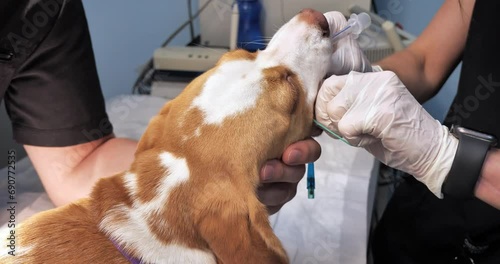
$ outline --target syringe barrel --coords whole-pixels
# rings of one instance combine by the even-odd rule
[[[348,21],[348,26],[351,21],[353,27],[352,32],[352,34],[358,35],[365,29],[370,26],[371,22],[371,20],[370,16],[366,13],[361,13],[357,15],[355,14],[351,14],[350,18]]]
[[[345,28],[333,35],[332,40],[334,43],[348,35],[352,35],[355,40],[363,30],[370,26],[371,22],[371,20],[370,16],[366,13],[361,13],[359,14],[352,14],[347,22],[347,26]]]

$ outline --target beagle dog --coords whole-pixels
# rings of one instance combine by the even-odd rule
[[[69,205],[40,213],[23,222],[16,230],[17,244],[16,257],[2,252],[0,263],[106,263],[204,263],[289,263],[287,254],[270,226],[266,208],[258,199],[256,192],[259,182],[259,170],[267,160],[280,158],[285,148],[292,143],[309,137],[313,130],[313,105],[320,85],[328,71],[333,45],[329,36],[329,26],[324,14],[306,8],[278,30],[265,50],[252,53],[242,50],[233,51],[223,55],[214,68],[194,79],[179,96],[167,103],[150,122],[138,145],[133,163],[127,171],[98,181],[89,197],[77,201]]]

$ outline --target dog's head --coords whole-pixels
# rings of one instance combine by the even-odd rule
[[[149,228],[138,244],[129,246],[150,261],[172,258],[168,250],[148,250],[156,245],[153,236],[162,241],[161,245],[178,244],[188,248],[194,248],[211,251],[225,263],[287,263],[286,253],[270,227],[265,206],[258,201],[255,191],[259,181],[259,170],[266,160],[280,157],[288,144],[309,137],[313,129],[313,106],[318,89],[327,72],[333,48],[329,35],[329,25],[323,14],[310,10],[304,10],[281,28],[272,39],[265,50],[254,53],[238,50],[224,54],[216,66],[191,82],[179,96],[167,103],[157,116],[153,118],[139,143],[134,162],[127,174],[114,180],[123,182],[125,191],[118,188],[98,189],[92,196],[98,201],[111,201],[107,197],[122,195],[124,205],[120,207],[104,204],[101,209],[94,210],[102,215],[101,228],[119,242],[131,230],[143,227],[143,217]],[[136,226],[132,216],[142,220]]]
[[[308,137],[312,132],[313,106],[319,86],[326,74],[333,47],[329,34],[329,25],[323,14],[307,8],[293,18],[276,33],[265,50],[252,53],[242,50],[225,53],[213,69],[209,70],[189,84],[185,91],[163,108],[159,116],[153,119],[139,146],[138,152],[152,148],[159,148],[184,157],[186,153],[178,153],[188,150],[199,159],[213,166],[214,162],[206,160],[215,158],[222,160],[244,160],[251,164],[260,166],[266,160],[280,157],[285,147],[291,143]]]

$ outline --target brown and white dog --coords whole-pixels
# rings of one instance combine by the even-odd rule
[[[0,263],[128,263],[127,257],[146,263],[288,263],[287,254],[270,226],[266,208],[258,199],[256,192],[259,182],[259,170],[267,160],[280,158],[285,148],[290,144],[310,136],[313,128],[313,106],[319,86],[327,73],[333,48],[329,35],[329,25],[323,14],[310,10],[304,10],[279,29],[265,50],[254,53],[238,50],[225,54],[215,67],[194,80],[178,97],[166,104],[157,116],[152,119],[138,146],[133,163],[128,171],[98,181],[89,198],[82,199],[70,205],[40,213],[22,223],[17,231],[17,256],[0,255]]]

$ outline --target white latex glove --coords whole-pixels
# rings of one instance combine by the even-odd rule
[[[371,64],[359,46],[358,41],[350,36],[348,36],[336,42],[336,48],[332,56],[331,61],[332,63],[330,67],[329,74],[341,75],[349,73],[351,71],[368,72],[372,71]],[[330,36],[332,36],[336,33],[344,28],[347,24],[346,17],[341,13],[336,11],[332,11],[324,14],[330,26]]]
[[[393,72],[385,71],[381,72],[366,73],[352,72],[348,75],[340,76],[332,76],[325,81],[320,89],[316,103],[316,117],[319,122],[343,136],[354,146],[363,147],[386,165],[407,172],[423,183],[438,197],[442,198],[441,187],[451,167],[458,145],[458,140],[450,133],[448,129],[430,115],[417,101]]]

